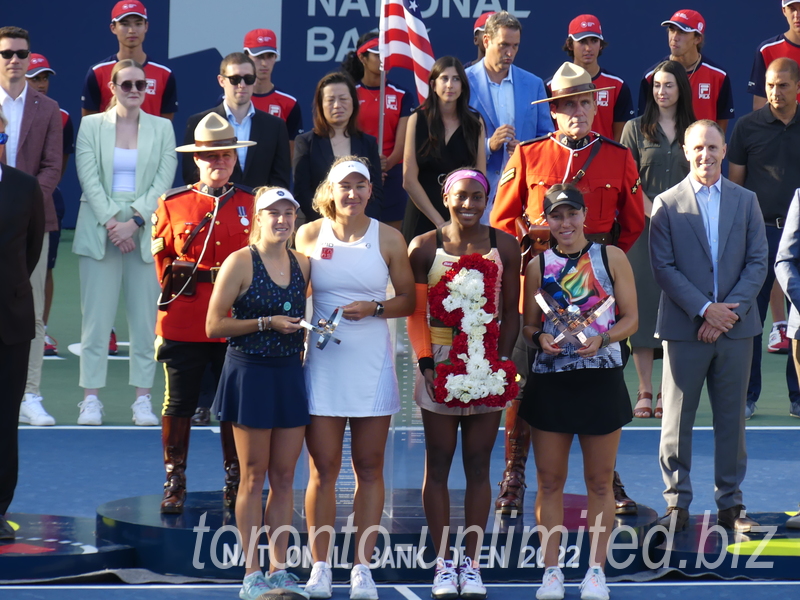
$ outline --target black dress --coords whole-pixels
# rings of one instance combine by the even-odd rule
[[[470,156],[464,134],[463,127],[459,126],[441,151],[439,158],[431,156],[422,156],[420,151],[424,142],[428,139],[429,133],[425,111],[419,110],[416,123],[415,136],[416,153],[419,172],[418,177],[419,182],[431,202],[445,220],[449,220],[450,216],[442,201],[442,186],[444,182],[444,177],[450,172],[461,167],[474,167],[474,161]],[[417,207],[412,201],[407,202],[402,231],[407,243],[417,236],[436,228],[433,224]]]

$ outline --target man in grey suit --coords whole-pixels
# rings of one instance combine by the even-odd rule
[[[656,331],[664,347],[663,399],[664,409],[659,456],[668,510],[658,523],[680,532],[688,526],[692,490],[690,478],[693,427],[703,385],[707,381],[714,423],[715,498],[718,509],[718,524],[736,531],[748,531],[757,524],[746,516],[740,487],[746,473],[745,406],[753,337],[762,330],[755,300],[766,276],[768,247],[762,214],[755,194],[722,177],[721,169],[726,150],[722,129],[713,121],[700,120],[691,125],[685,132],[684,149],[691,170],[688,178],[655,198],[651,220],[650,251],[655,280],[662,289]]]

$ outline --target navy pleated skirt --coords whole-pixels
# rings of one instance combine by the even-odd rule
[[[212,411],[220,421],[231,421],[248,427],[265,429],[298,427],[310,424],[306,390],[300,354],[284,357],[269,357],[247,354],[229,347],[227,352]]]

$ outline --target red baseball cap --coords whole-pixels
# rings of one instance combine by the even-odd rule
[[[244,51],[248,53],[252,56],[257,56],[261,54],[269,52],[279,55],[277,48],[277,38],[273,30],[267,29],[257,29],[249,31],[245,36],[244,41]]]
[[[695,32],[705,35],[706,22],[700,13],[696,11],[687,9],[682,9],[675,12],[670,19],[660,24],[665,27],[670,25],[674,25],[685,32]]]
[[[48,71],[55,75],[55,71],[51,68],[47,59],[43,55],[31,52],[30,57],[29,67],[26,73],[26,78],[32,78],[41,72]]]
[[[575,17],[570,23],[568,33],[569,37],[576,41],[589,37],[596,37],[603,41],[602,29],[600,22],[596,16],[589,14],[585,14]]]
[[[475,20],[474,26],[473,33],[485,30],[486,21],[489,20],[487,19],[496,13],[494,11],[490,11],[482,14]]]
[[[112,10],[111,17],[112,23],[117,22],[129,15],[135,15],[147,19],[147,11],[144,5],[137,0],[122,0],[116,3]]]

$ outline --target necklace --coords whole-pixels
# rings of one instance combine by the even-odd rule
[[[284,276],[284,272],[280,266],[280,265],[276,266],[272,258],[267,258],[265,253],[259,250],[262,260],[265,264],[265,267],[270,266],[279,272],[280,276]],[[279,263],[282,262],[282,256],[279,260]]]
[[[691,82],[692,77],[695,75],[696,71],[700,64],[702,60],[702,56],[700,53],[697,60],[691,68],[690,70],[687,70],[688,78]]]
[[[563,252],[557,245],[555,249],[558,253],[570,260],[574,260],[578,259],[586,253],[593,242],[589,242],[585,247],[576,253],[571,254]]]

